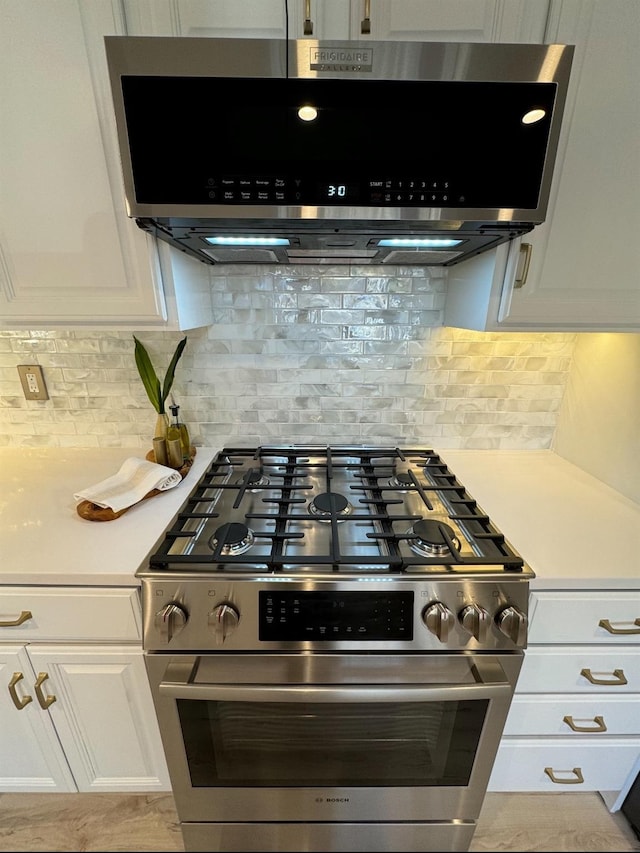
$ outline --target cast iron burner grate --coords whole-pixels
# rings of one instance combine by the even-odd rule
[[[175,570],[222,571],[356,571],[362,568],[399,573],[439,570],[464,573],[482,570],[522,572],[524,563],[434,450],[349,446],[296,446],[226,447],[216,455],[150,560],[150,567]],[[362,536],[367,548],[366,558],[349,550],[356,536]],[[324,528],[319,547],[313,525]],[[452,525],[463,532],[466,551]],[[235,542],[240,525],[248,532]],[[200,535],[208,545],[205,550],[198,545]],[[322,488],[312,492],[320,481]]]

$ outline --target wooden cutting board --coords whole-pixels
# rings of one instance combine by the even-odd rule
[[[101,522],[115,520],[125,513],[134,506],[148,499],[165,493],[172,490],[165,490],[153,489],[138,502],[115,513],[111,508],[101,507],[89,501],[85,500],[78,503],[76,507],[77,512],[82,518],[90,521]],[[192,446],[190,449],[191,455],[188,461],[178,470],[184,480],[189,472],[196,454],[196,448]],[[145,458],[149,461],[155,462],[155,455],[153,449],[147,453]]]

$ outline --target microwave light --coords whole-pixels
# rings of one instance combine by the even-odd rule
[[[290,245],[290,240],[286,238],[278,237],[244,236],[214,236],[203,238],[209,243],[213,245],[226,246],[286,246]]]
[[[413,247],[448,248],[456,246],[463,242],[462,240],[449,238],[386,238],[378,241],[377,245],[381,247],[400,247],[404,248]]]
[[[314,106],[310,105],[304,105],[299,108],[297,112],[299,118],[303,121],[312,121],[316,119],[318,114],[317,110]]]
[[[523,124],[527,125],[536,123],[546,116],[546,111],[540,108],[536,108],[531,110],[524,114],[521,120]]]

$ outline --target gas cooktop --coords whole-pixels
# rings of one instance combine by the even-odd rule
[[[167,571],[303,575],[395,573],[402,576],[505,572],[523,577],[534,575],[436,452],[426,449],[355,446],[278,445],[252,448],[226,447],[217,454],[165,534],[161,544],[138,574]]]

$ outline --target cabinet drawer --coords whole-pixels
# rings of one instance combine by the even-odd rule
[[[556,694],[551,696],[528,694],[514,696],[504,730],[504,736],[525,736],[539,735],[597,739],[608,736],[634,735],[640,737],[640,694],[628,694],[617,697],[608,693],[599,697],[574,694]],[[577,732],[574,728],[587,728],[589,732]]]
[[[564,793],[599,790],[620,790],[640,752],[640,738],[615,739],[606,736],[602,739],[584,738],[547,740],[523,738],[503,738],[498,751],[488,786],[489,791],[542,791]],[[545,772],[545,768],[550,768],[556,778],[564,781],[553,781]],[[582,778],[579,782],[578,772]]]
[[[19,620],[22,614],[31,613],[21,624],[0,627],[0,640],[14,642],[47,641],[83,641],[120,642],[141,640],[141,609],[138,588],[86,587],[5,587],[0,590],[0,622],[5,623]]]
[[[595,696],[605,693],[618,695],[625,693],[640,693],[640,652],[636,647],[628,646],[608,650],[600,646],[563,646],[559,647],[530,647],[526,650],[516,689],[518,694],[527,693],[589,693]],[[596,684],[589,680],[588,673],[595,679],[603,683]]]
[[[640,591],[626,590],[613,592],[596,591],[590,592],[531,592],[529,599],[529,617],[528,640],[529,644],[578,643],[627,644],[640,643],[640,624],[636,625],[634,620],[640,620]]]

